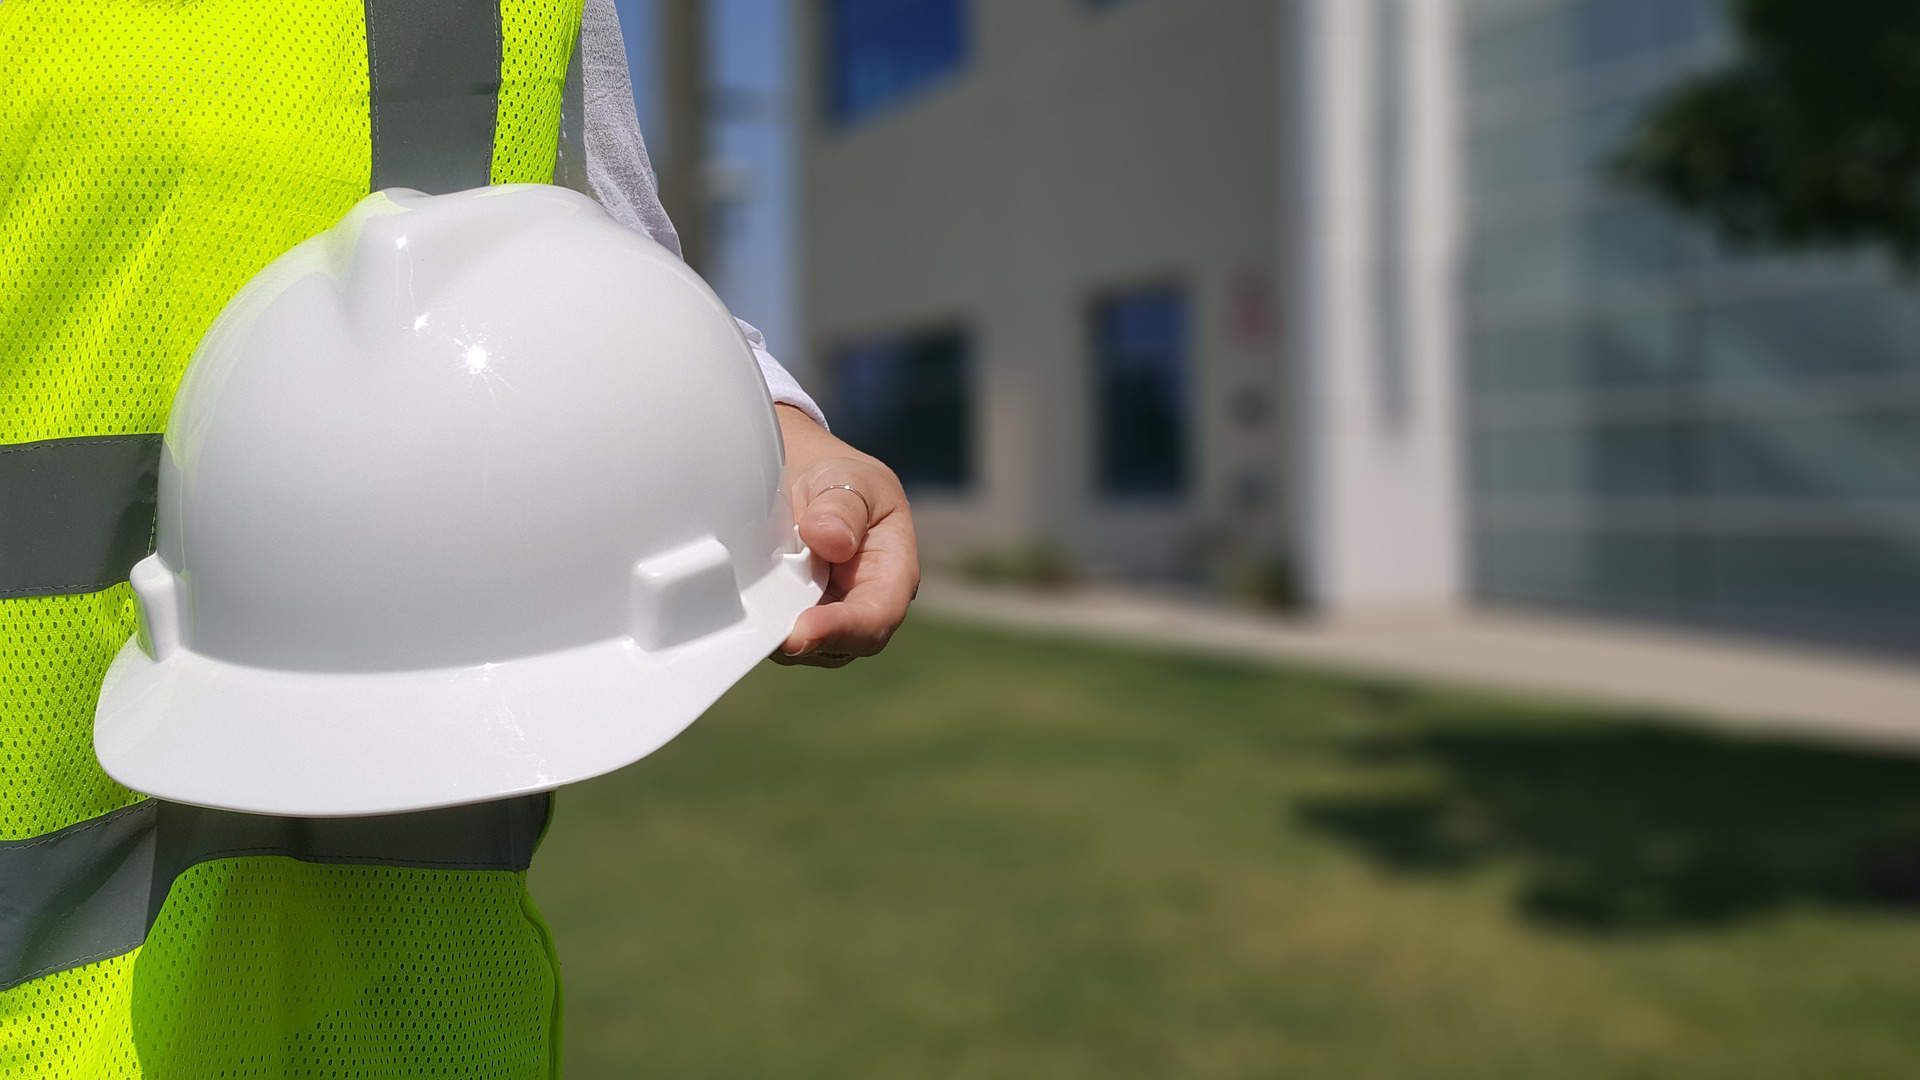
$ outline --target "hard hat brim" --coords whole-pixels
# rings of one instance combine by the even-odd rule
[[[132,640],[118,653],[103,682],[95,723],[96,754],[108,774],[127,787],[162,799],[232,811],[303,817],[358,816],[419,811],[541,792],[613,771],[653,753],[685,729],[787,636],[798,614],[818,600],[825,582],[824,564],[811,559],[798,567],[779,566],[740,593],[746,617],[730,627],[664,652],[650,652],[625,639],[483,665],[420,671],[356,673],[281,671],[224,663],[181,648],[157,662]]]

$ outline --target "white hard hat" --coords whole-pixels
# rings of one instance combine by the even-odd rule
[[[673,254],[613,221],[585,195],[531,184],[431,196],[400,190],[370,195],[334,227],[278,258],[235,296],[202,341],[175,399],[159,475],[158,550],[133,569],[142,633],[118,654],[101,688],[95,749],[107,772],[127,786],[165,799],[239,811],[305,816],[359,815],[426,809],[553,789],[637,761],[679,733],[777,644],[823,589],[824,567],[799,544],[781,482],[782,446],[768,392],[738,326],[707,286]]]

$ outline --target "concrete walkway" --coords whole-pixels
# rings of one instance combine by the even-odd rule
[[[978,622],[1335,670],[1642,708],[1748,730],[1799,734],[1920,752],[1920,664],[1621,624],[1498,611],[1330,622],[1287,619],[1228,609],[1175,595],[1102,588],[1043,594],[935,580],[923,587],[919,605],[926,611]]]

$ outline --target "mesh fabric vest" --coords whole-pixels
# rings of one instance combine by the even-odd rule
[[[96,765],[89,740],[96,689],[109,660],[135,628],[125,569],[151,542],[154,456],[176,383],[198,339],[231,294],[276,255],[330,224],[373,187],[463,188],[489,182],[546,182],[572,167],[563,114],[576,109],[579,0],[6,0],[0,3],[0,1077],[523,1077],[552,1075],[558,1055],[558,979],[547,933],[525,894],[525,862],[547,814],[544,800],[357,823],[288,822],[153,805],[114,783]]]

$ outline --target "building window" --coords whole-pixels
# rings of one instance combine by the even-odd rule
[[[1187,492],[1190,473],[1188,375],[1190,345],[1186,296],[1180,289],[1157,288],[1111,296],[1096,304],[1093,321],[1098,487],[1102,494],[1113,496],[1176,497]]]
[[[909,490],[964,489],[971,481],[971,404],[970,393],[971,341],[964,329],[949,329],[863,342],[843,349],[838,357],[832,420],[836,434],[892,466]]]
[[[825,15],[827,97],[830,119],[839,124],[852,123],[907,98],[961,68],[967,52],[966,0],[827,0]]]

